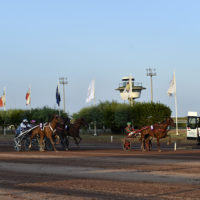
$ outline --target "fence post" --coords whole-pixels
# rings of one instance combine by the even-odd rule
[[[175,152],[177,148],[176,141],[174,143],[174,150]]]
[[[113,136],[111,136],[111,144],[113,141]]]

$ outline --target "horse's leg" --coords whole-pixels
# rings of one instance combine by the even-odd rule
[[[75,140],[75,144],[79,145],[77,144],[79,144],[76,138],[76,136],[73,136],[74,140]]]
[[[161,152],[160,146],[159,137],[157,137],[157,147],[159,152]]]
[[[81,142],[82,138],[78,135],[77,138],[79,139],[78,144]]]
[[[154,138],[150,138],[149,143],[149,151],[153,150],[152,149],[152,139]]]
[[[141,150],[144,151],[144,137],[142,137],[142,134],[140,140],[141,146]]]
[[[145,143],[146,151],[150,151],[150,148],[149,143],[150,139],[148,138],[147,138]]]
[[[59,144],[60,142],[60,136],[56,134],[55,136],[56,138],[56,144]]]
[[[30,137],[30,139],[29,150],[31,150],[32,144],[32,140],[36,134],[37,133],[33,132],[32,133]]]
[[[169,139],[167,143],[167,145],[170,145],[171,143],[171,136],[169,134],[168,138],[169,136]]]
[[[44,134],[41,130],[39,133],[40,137],[39,143],[40,149],[40,151],[44,151]]]
[[[54,151],[57,152],[57,151],[54,144],[52,137],[50,134],[46,134],[46,135],[50,141],[52,146],[53,146]]]

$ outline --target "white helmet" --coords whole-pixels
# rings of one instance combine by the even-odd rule
[[[28,121],[29,120],[25,119],[24,118],[23,123],[28,123]]]

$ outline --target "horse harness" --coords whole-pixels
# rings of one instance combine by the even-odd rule
[[[50,123],[47,124],[49,125],[45,125],[45,123],[43,129],[44,131],[44,128],[49,127],[53,134],[56,132],[56,127],[54,130],[52,127]]]

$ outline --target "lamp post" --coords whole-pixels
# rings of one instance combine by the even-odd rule
[[[156,73],[156,69],[154,68],[155,69],[149,68],[146,69],[147,73],[147,76],[150,76],[151,82],[151,102],[153,102],[153,82],[152,77],[158,75]]]
[[[63,85],[63,110],[65,113],[65,85],[69,83],[68,82],[66,77],[60,77],[59,79],[59,83]]]

